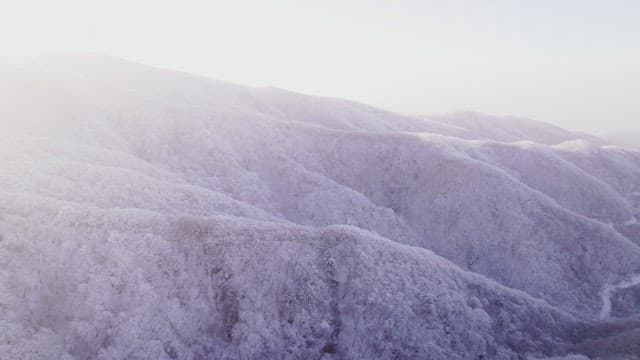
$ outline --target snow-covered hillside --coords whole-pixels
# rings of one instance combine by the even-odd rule
[[[620,287],[640,275],[640,152],[604,145],[601,140],[539,123],[464,113],[424,119],[403,116],[340,99],[310,97],[273,88],[249,88],[98,56],[36,58],[0,66],[0,334],[0,358],[232,358],[368,358],[501,359],[563,355],[575,350],[573,344],[630,330],[640,312],[636,286]]]

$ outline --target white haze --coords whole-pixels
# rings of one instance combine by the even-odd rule
[[[513,114],[546,121],[572,130],[605,133],[638,130],[640,81],[638,43],[640,39],[640,2],[619,0],[609,1],[424,1],[410,0],[394,1],[336,0],[212,1],[115,0],[109,1],[53,0],[2,1],[0,17],[0,55],[13,56],[53,53],[104,53],[162,67],[182,70],[249,85],[270,85],[306,93],[350,98],[406,114],[419,115],[468,110],[505,115]]]

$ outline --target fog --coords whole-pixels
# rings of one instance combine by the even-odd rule
[[[640,92],[639,50],[636,45],[640,37],[640,3],[625,1],[541,1],[529,3],[498,1],[453,2],[417,1],[270,1],[131,1],[118,0],[106,2],[67,0],[53,2],[27,0],[4,6],[0,18],[0,55],[10,58],[55,53],[101,53],[166,68],[181,70],[246,85],[273,86],[310,94],[348,98],[409,115],[437,114],[457,110],[471,110],[500,115],[516,115],[548,122],[573,130],[599,134],[637,130],[640,107],[634,96]]]

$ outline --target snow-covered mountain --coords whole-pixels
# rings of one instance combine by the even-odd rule
[[[627,339],[640,324],[637,276],[640,271],[640,152],[604,145],[604,141],[537,122],[465,113],[421,119],[400,115],[340,99],[311,97],[273,88],[250,88],[99,56],[36,58],[0,66],[0,334],[0,358],[229,358],[368,358],[503,359],[589,353],[592,340]]]

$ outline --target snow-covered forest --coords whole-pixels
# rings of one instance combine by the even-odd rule
[[[435,116],[405,116],[345,100],[309,96],[274,88],[250,88],[97,55],[35,58],[0,65],[0,359],[619,359],[640,355],[640,152],[594,136],[572,132],[534,120],[466,112]]]

